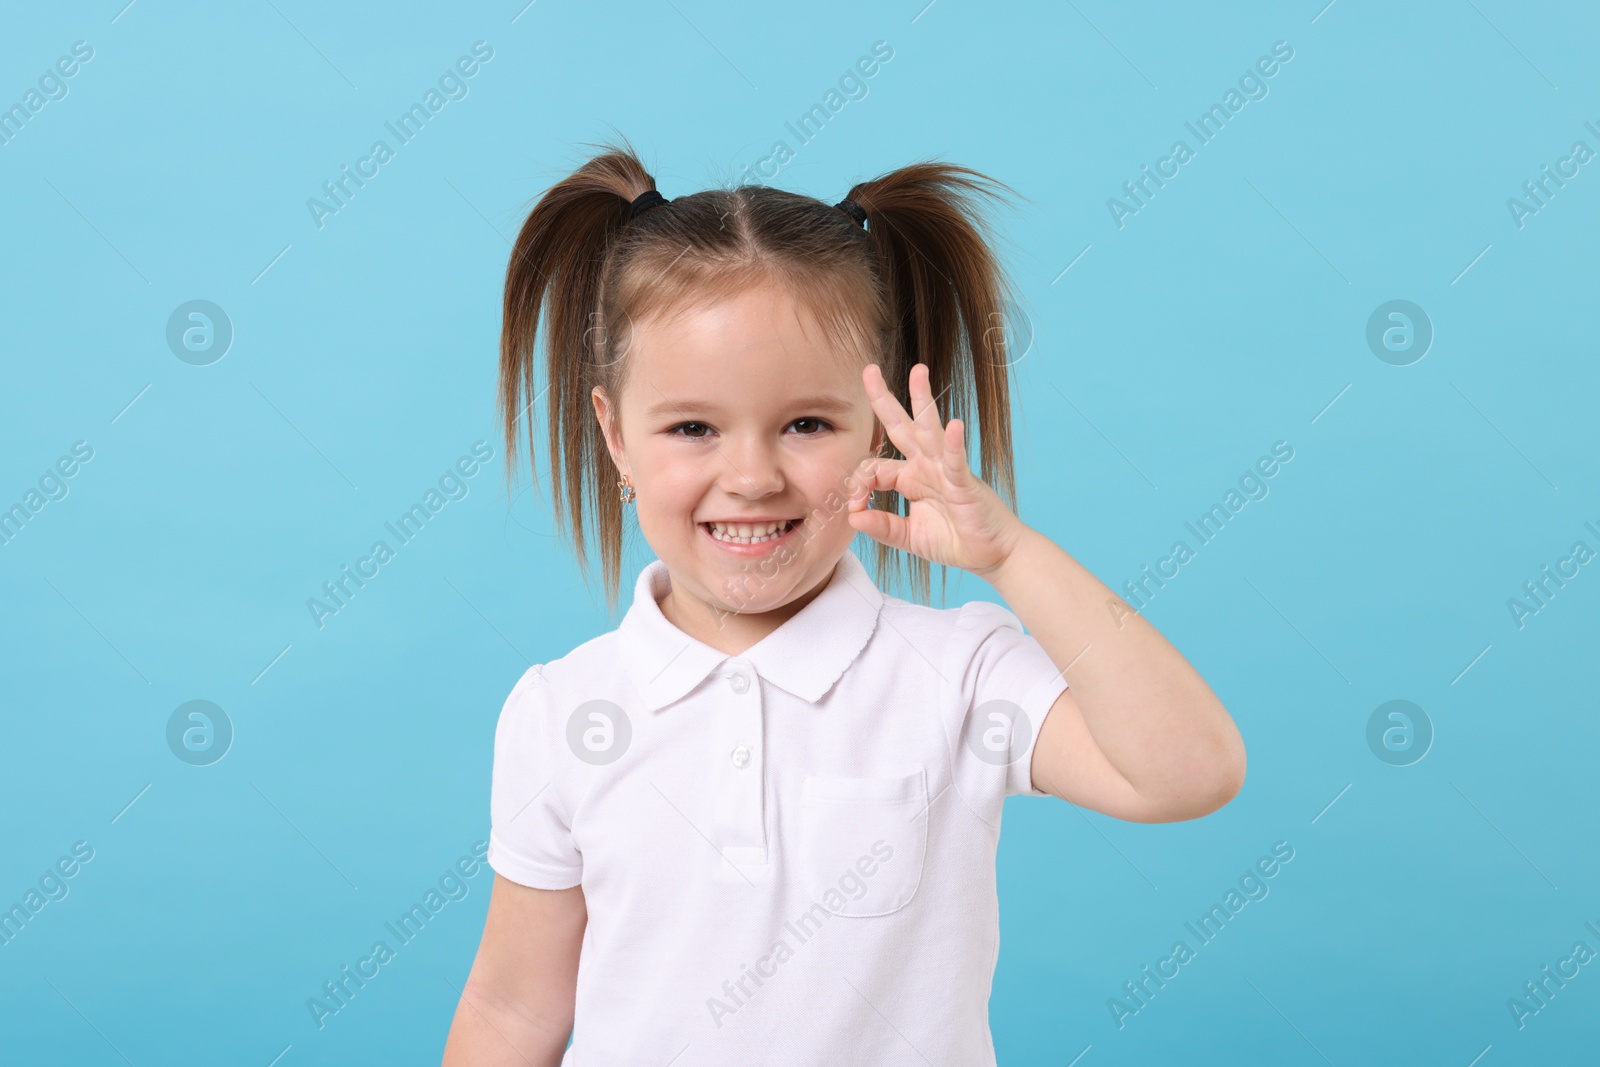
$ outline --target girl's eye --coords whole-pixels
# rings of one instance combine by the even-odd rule
[[[789,425],[796,426],[803,424],[812,424],[818,428],[807,432],[803,432],[802,435],[809,436],[820,433],[822,429],[828,429],[832,426],[824,420],[812,417],[801,417]]]
[[[673,437],[685,437],[697,442],[711,436],[715,431],[702,422],[680,422],[666,432]],[[803,437],[815,437],[824,430],[834,429],[831,424],[823,419],[814,419],[809,417],[797,419],[788,425]]]

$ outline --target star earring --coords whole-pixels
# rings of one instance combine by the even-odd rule
[[[621,502],[625,505],[633,503],[636,497],[636,491],[625,473],[617,482]]]

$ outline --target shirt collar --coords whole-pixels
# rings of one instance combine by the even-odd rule
[[[660,711],[686,695],[727,659],[747,660],[763,679],[808,702],[815,703],[834,685],[863,649],[875,629],[884,598],[853,551],[845,551],[825,588],[797,613],[739,657],[731,657],[687,635],[664,617],[656,600],[672,588],[665,562],[656,559],[644,567],[636,580],[633,604],[619,625],[618,636],[624,666],[649,711]]]

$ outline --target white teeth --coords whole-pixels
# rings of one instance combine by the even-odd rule
[[[747,544],[758,543],[780,536],[787,531],[792,523],[786,522],[755,524],[727,524],[716,522],[707,523],[714,538],[725,542]]]

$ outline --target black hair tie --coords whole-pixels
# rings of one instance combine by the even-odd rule
[[[867,212],[855,201],[847,197],[834,206],[842,210],[852,217],[858,225],[865,229],[867,218]]]
[[[652,189],[642,193],[631,202],[628,218],[630,220],[653,207],[671,202],[656,190]]]

